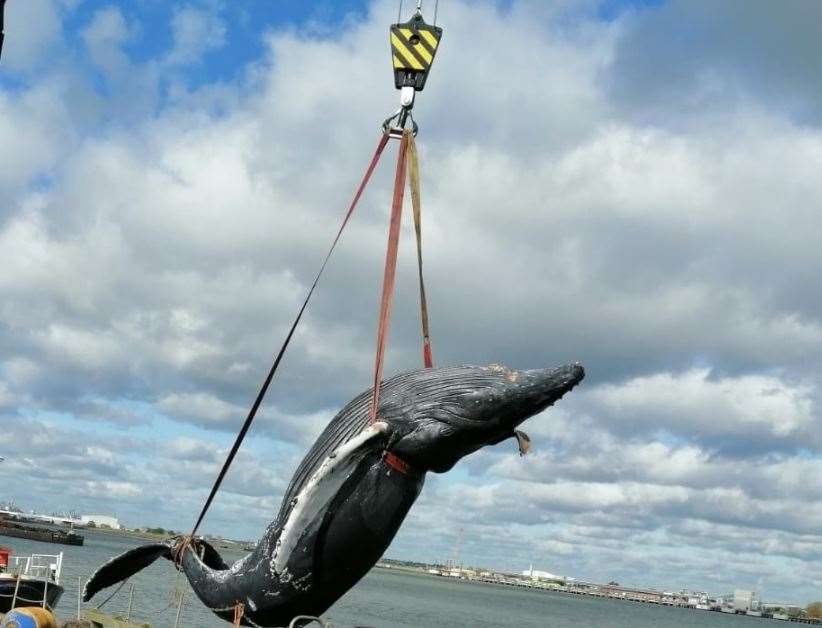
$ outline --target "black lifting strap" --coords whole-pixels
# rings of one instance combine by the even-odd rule
[[[190,535],[194,537],[208,510],[255,417],[278,367],[325,268],[364,190],[367,185],[385,147],[389,138],[388,134],[382,134],[376,150],[328,252],[286,337],[242,426],[222,467]]]

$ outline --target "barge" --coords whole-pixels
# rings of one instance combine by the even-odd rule
[[[79,546],[84,545],[84,537],[72,531],[56,530],[47,527],[33,526],[15,522],[5,519],[0,519],[0,536],[4,536],[45,542]]]

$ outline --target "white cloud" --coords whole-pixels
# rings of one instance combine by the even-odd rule
[[[110,76],[115,77],[129,70],[130,63],[126,55],[122,50],[122,46],[130,40],[133,36],[121,11],[116,6],[108,6],[97,11],[89,24],[81,34],[92,62]]]
[[[54,0],[28,0],[24,2],[9,2],[5,12],[5,31],[7,35],[3,49],[3,65],[14,71],[30,71],[42,65],[50,48],[60,42],[62,33],[61,14],[61,2]]]
[[[168,443],[167,447],[170,453],[177,459],[200,460],[212,462],[216,462],[219,458],[219,449],[212,443],[202,441],[198,439],[183,436],[176,438]]]
[[[9,94],[0,90],[0,144],[6,148],[0,155],[0,195],[5,205],[0,211],[5,217],[15,205],[10,193],[17,191],[37,176],[52,169],[66,154],[66,145],[71,143],[74,138],[71,114],[65,106],[63,99],[69,86],[66,81],[57,76],[54,81],[39,83],[16,94]]]
[[[694,369],[680,374],[662,373],[632,379],[622,384],[605,385],[590,393],[591,398],[606,417],[631,424],[635,428],[642,426],[651,431],[670,427],[680,433],[700,433],[706,436],[718,436],[728,434],[754,433],[761,437],[783,438],[806,432],[816,421],[811,387],[803,384],[792,386],[773,376],[753,375],[711,378],[711,369]]]
[[[221,48],[226,43],[226,24],[213,11],[197,9],[191,6],[175,9],[172,21],[172,27],[174,42],[173,47],[165,61],[170,65],[180,65],[193,63],[199,61],[204,54],[212,50]]]
[[[202,422],[214,424],[221,424],[233,419],[238,423],[243,413],[242,408],[227,403],[208,393],[182,393],[169,395],[157,402],[157,407],[164,412],[174,417],[187,418]]]
[[[141,487],[129,482],[93,481],[87,481],[82,486],[79,493],[94,497],[119,498],[133,498],[141,495],[143,491]]]

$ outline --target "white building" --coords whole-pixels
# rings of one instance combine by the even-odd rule
[[[535,570],[532,564],[529,569],[522,572],[523,576],[529,577],[533,580],[564,581],[565,577],[553,574],[545,571]]]
[[[756,611],[760,610],[761,603],[758,595],[755,591],[741,590],[735,590],[733,598],[733,608],[737,611],[744,611],[746,612],[751,610]]]
[[[82,525],[86,525],[93,524],[98,527],[105,526],[117,530],[121,529],[122,526],[117,518],[105,515],[82,515],[80,519]]]

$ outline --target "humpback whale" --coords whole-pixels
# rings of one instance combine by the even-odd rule
[[[238,604],[244,605],[243,625],[283,626],[299,615],[320,615],[369,571],[386,550],[420,492],[427,472],[445,473],[467,454],[514,437],[524,454],[531,440],[517,428],[523,421],[550,406],[582,380],[585,370],[577,363],[551,369],[515,370],[496,365],[429,368],[400,374],[382,383],[377,422],[369,422],[370,389],[353,399],[330,422],[295,471],[279,511],[252,552],[229,567],[208,541],[181,537],[132,549],[102,565],[88,581],[82,598],[87,601],[99,591],[128,578],[161,557],[175,561],[202,602],[221,618],[231,622]]]

